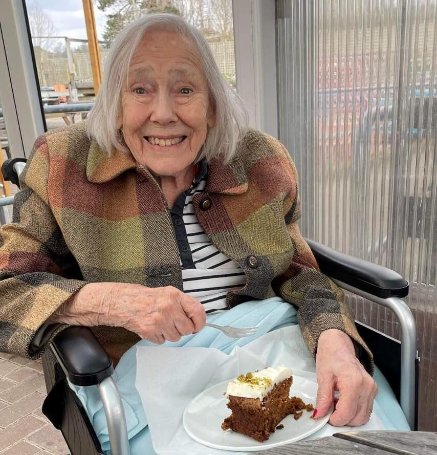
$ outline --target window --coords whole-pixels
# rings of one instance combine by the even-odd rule
[[[93,75],[93,65],[89,52],[85,17],[82,0],[59,1],[55,0],[26,0],[27,10],[40,86],[40,91],[48,130],[85,119],[94,102],[95,94]],[[101,10],[96,2],[93,9],[99,46],[98,53],[102,68],[110,45],[116,35],[126,24],[148,12],[167,12],[181,15],[202,32],[210,46],[222,73],[232,86],[236,86],[232,10],[232,0],[205,1],[181,0],[150,2],[125,0],[125,2],[107,2],[108,6]]]
[[[300,189],[304,213],[302,227],[305,235],[342,251],[397,270],[410,281],[409,305],[415,315],[419,335],[418,344],[421,354],[419,429],[435,431],[437,394],[431,385],[437,366],[437,352],[430,341],[437,321],[437,134],[437,0],[370,0],[319,0],[312,2],[278,1],[278,41],[280,137],[294,157],[300,174]],[[385,310],[374,310],[356,306],[359,319],[390,335],[396,336],[396,328]]]

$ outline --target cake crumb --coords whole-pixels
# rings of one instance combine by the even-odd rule
[[[283,424],[279,424],[276,428],[278,430],[280,430],[284,428],[284,425]]]
[[[303,412],[304,411],[295,411],[293,417],[294,415],[294,419],[297,420],[302,416]]]

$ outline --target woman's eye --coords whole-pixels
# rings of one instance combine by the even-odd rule
[[[134,93],[138,95],[142,95],[146,93],[146,90],[142,87],[138,87],[133,89]]]
[[[184,95],[188,95],[192,93],[193,90],[189,88],[185,87],[180,89],[180,94]]]

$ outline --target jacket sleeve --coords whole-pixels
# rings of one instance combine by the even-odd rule
[[[86,283],[81,280],[81,275],[76,262],[69,251],[49,205],[47,184],[50,165],[45,137],[41,136],[36,142],[31,155],[21,177],[21,190],[16,196],[14,201],[13,222],[2,227],[0,231],[0,351],[10,352],[22,356],[35,358],[39,356],[44,345],[64,327],[60,325],[47,327],[46,321],[59,306],[66,301]]]
[[[358,333],[352,316],[347,305],[343,291],[325,275],[321,273],[309,246],[305,241],[300,231],[298,224],[301,215],[297,181],[297,171],[287,151],[282,145],[283,152],[287,155],[291,169],[292,181],[292,187],[289,194],[284,200],[284,218],[294,249],[293,259],[287,271],[276,279],[273,285],[275,292],[287,301],[298,307],[298,317],[304,339],[311,352],[315,355],[319,336],[325,329],[338,329],[348,334],[353,340],[357,356],[368,372],[373,373],[374,367],[372,354]]]

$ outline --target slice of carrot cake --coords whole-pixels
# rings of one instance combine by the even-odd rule
[[[313,407],[307,405],[299,398],[289,396],[292,379],[291,369],[283,366],[274,367],[270,367],[259,371],[251,372],[241,375],[229,382],[226,393],[228,400],[227,406],[233,413],[222,422],[222,429],[226,430],[230,429],[248,436],[260,442],[266,441],[275,430],[278,425],[287,415],[295,413],[300,417],[303,408],[309,410]]]

